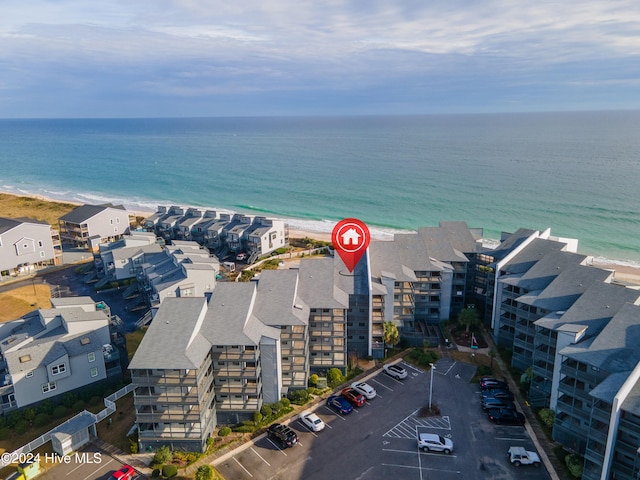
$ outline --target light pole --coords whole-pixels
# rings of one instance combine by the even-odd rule
[[[432,398],[433,378],[433,372],[435,369],[435,365],[432,363],[430,363],[431,371],[430,383],[429,396],[429,410],[431,410],[432,404]]]

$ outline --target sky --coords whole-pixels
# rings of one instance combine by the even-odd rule
[[[1,0],[0,5],[0,118],[139,117],[413,114],[640,109],[640,2],[636,0],[526,1],[504,0],[313,0],[224,0]]]

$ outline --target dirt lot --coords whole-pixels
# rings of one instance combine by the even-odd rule
[[[23,286],[7,292],[0,293],[0,323],[20,318],[23,315],[31,311],[42,308],[50,308],[51,304],[50,300],[51,294],[49,285],[32,283],[33,285]]]

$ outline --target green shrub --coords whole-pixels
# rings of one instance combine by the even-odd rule
[[[544,408],[540,410],[538,414],[541,420],[546,426],[551,428],[553,426],[555,419],[555,414],[553,410],[546,408]]]
[[[68,412],[68,408],[64,405],[59,405],[53,409],[53,416],[58,419],[62,418],[66,416]]]
[[[217,436],[224,437],[230,434],[231,432],[232,431],[230,427],[226,426],[221,428],[220,429]]]
[[[292,403],[299,405],[303,405],[307,403],[310,399],[310,395],[308,391],[303,389],[295,390],[290,391],[288,395]]]
[[[263,417],[262,413],[258,411],[255,411],[253,414],[253,420],[255,424],[259,424],[262,421]]]
[[[283,408],[283,409],[287,409],[290,407],[291,403],[291,401],[287,398],[281,398],[279,401]]]
[[[328,384],[332,389],[339,385],[343,382],[343,375],[341,371],[337,368],[332,368],[327,371],[327,380]]]
[[[10,429],[14,429],[17,423],[22,420],[22,415],[20,411],[12,411],[7,417],[7,422],[6,420],[7,425]]]
[[[29,430],[30,426],[29,422],[23,419],[18,422],[14,428],[14,431],[19,435],[26,433]]]
[[[424,368],[428,368],[431,363],[436,363],[438,359],[437,353],[430,351],[425,351],[420,348],[415,348],[404,357],[411,362],[419,366]]]
[[[153,463],[158,464],[162,464],[167,463],[172,461],[173,455],[169,447],[164,445],[159,447],[156,452],[153,458]]]
[[[195,480],[213,480],[214,476],[213,478],[214,473],[212,467],[208,465],[203,465],[199,467],[198,468],[195,475]]]
[[[316,374],[312,374],[309,378],[309,386],[316,387],[319,379],[319,376]]]
[[[52,415],[54,410],[55,406],[51,400],[47,399],[42,402],[38,405],[36,409],[37,413],[45,413],[48,415]]]
[[[166,478],[171,478],[176,476],[178,471],[177,467],[174,465],[168,464],[170,465],[164,465],[162,468],[162,476]]]
[[[233,428],[233,431],[240,433],[253,433],[255,430],[255,426],[251,425],[241,425]]]
[[[269,405],[274,415],[278,415],[278,414],[282,408],[282,404],[281,404],[278,402],[274,402],[270,404]]]
[[[92,396],[89,401],[90,405],[95,406],[99,404],[103,401],[103,398],[99,396]]]
[[[578,478],[582,477],[584,459],[578,455],[572,454],[565,457],[565,462],[569,471],[573,477]]]
[[[33,408],[27,408],[23,410],[22,418],[25,420],[31,425],[36,415],[36,410]]]
[[[62,404],[69,409],[72,408],[77,399],[77,396],[72,392],[67,392],[62,395]]]
[[[139,450],[138,442],[134,440],[130,439],[129,440],[129,449],[131,454],[137,454]]]
[[[476,376],[480,377],[484,376],[488,376],[492,375],[492,371],[490,367],[485,365],[481,365],[477,367]]]
[[[270,406],[266,404],[264,404],[261,408],[260,412],[261,412],[264,417],[268,417],[272,415],[273,413],[273,412]]]
[[[38,413],[34,419],[33,424],[37,427],[41,427],[47,425],[50,421],[50,415],[49,415],[45,413]]]
[[[152,475],[151,473],[152,478],[156,478],[160,476],[160,468],[155,468],[154,470],[153,468]]]
[[[6,440],[6,439],[10,438],[12,431],[7,427],[2,427],[4,428],[0,428],[0,441]]]
[[[74,411],[78,411],[79,412],[85,409],[85,402],[82,400],[80,399],[75,401],[72,407]]]

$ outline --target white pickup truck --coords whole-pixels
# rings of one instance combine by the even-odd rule
[[[515,466],[526,465],[532,465],[536,467],[540,467],[541,461],[539,456],[536,452],[528,451],[522,447],[513,446],[509,448],[508,452],[511,464]]]

